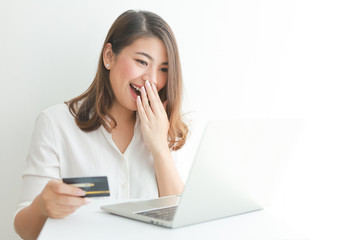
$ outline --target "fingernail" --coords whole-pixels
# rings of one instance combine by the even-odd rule
[[[78,193],[79,196],[83,196],[87,194],[86,193],[84,190],[79,190]]]
[[[145,82],[146,85],[150,87],[150,84],[148,80]]]
[[[140,96],[137,96],[137,101],[141,101]]]
[[[143,85],[141,88],[141,89],[145,94],[145,89]]]
[[[91,199],[87,198],[84,199],[85,204],[87,204],[91,202]]]

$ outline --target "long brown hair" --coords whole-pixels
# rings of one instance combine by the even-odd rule
[[[68,104],[69,110],[74,117],[77,125],[80,129],[86,132],[90,132],[96,130],[102,125],[109,132],[118,125],[109,112],[114,100],[114,96],[109,79],[109,71],[105,68],[103,60],[103,52],[107,43],[111,43],[113,52],[118,55],[123,48],[132,44],[132,42],[141,37],[156,37],[163,41],[167,51],[168,59],[168,79],[166,85],[159,93],[161,100],[163,101],[167,100],[166,110],[170,125],[168,133],[168,138],[169,148],[176,150],[180,149],[185,143],[188,133],[188,126],[183,122],[181,113],[182,91],[182,76],[179,55],[176,41],[173,32],[167,23],[159,15],[146,11],[139,11],[129,10],[120,15],[112,25],[104,42],[100,56],[96,75],[90,87],[82,94],[64,103]]]

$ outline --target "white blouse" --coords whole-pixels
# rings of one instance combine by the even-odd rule
[[[134,128],[134,134],[132,140],[123,155],[113,141],[111,133],[108,133],[103,126],[92,132],[83,132],[76,124],[74,118],[69,111],[67,104],[61,104],[52,107],[45,110],[38,116],[32,138],[26,163],[26,167],[23,173],[23,188],[18,207],[16,212],[29,205],[33,200],[43,189],[49,180],[73,177],[107,176],[110,190],[110,198],[123,200],[134,199],[154,198],[158,197],[158,191],[152,155],[145,145],[142,135],[138,114],[136,117],[136,122]],[[174,152],[172,152],[174,160],[176,159]]]

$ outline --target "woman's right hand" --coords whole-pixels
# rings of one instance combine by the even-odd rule
[[[66,184],[61,181],[57,180],[52,180],[48,182],[48,183],[40,194],[36,198],[37,206],[40,210],[41,214],[47,217],[59,219],[63,218],[69,215],[82,206],[90,202],[89,198],[82,198],[86,193],[82,189]]]

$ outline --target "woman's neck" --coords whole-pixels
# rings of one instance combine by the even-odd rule
[[[114,117],[118,127],[121,126],[126,126],[135,124],[136,118],[136,112],[125,108],[119,105],[120,104],[115,104],[111,107],[110,112],[111,116]]]

